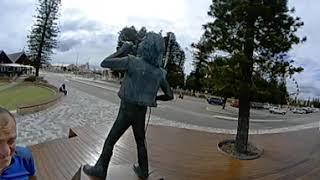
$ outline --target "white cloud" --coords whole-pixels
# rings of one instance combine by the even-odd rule
[[[155,18],[167,20],[172,21],[177,21],[184,18],[186,3],[182,0],[177,0],[173,1],[169,0],[164,0],[160,1],[156,0],[134,0],[136,1],[128,0],[119,0],[115,1],[107,0],[89,0],[91,1],[83,0],[68,0],[66,1],[62,1],[63,5],[63,9],[73,8],[77,8],[82,10],[86,17],[91,18],[106,24],[111,25],[118,25],[123,26],[128,24],[128,17],[132,16],[141,17]]]
[[[74,21],[82,24],[81,19],[85,22],[92,22],[93,20],[102,26],[105,26],[105,33],[108,33],[116,35],[123,27],[133,25],[138,29],[144,26],[149,30],[157,32],[161,30],[165,33],[169,31],[174,32],[177,36],[177,41],[181,44],[182,48],[189,47],[192,42],[196,42],[202,33],[202,24],[206,23],[207,15],[207,10],[211,2],[210,0],[195,1],[191,0],[177,0],[173,1],[169,0],[164,0],[160,1],[156,0],[138,0],[134,1],[128,0],[108,1],[94,0],[89,1],[85,0],[81,1],[77,0],[69,0],[67,1],[62,1],[62,21]],[[186,62],[185,69],[188,74],[192,68],[191,55],[187,53],[187,57],[189,58]],[[79,26],[72,25],[71,27],[78,28]],[[204,10],[199,10],[204,7]],[[107,54],[112,52],[106,52]]]
[[[11,53],[18,50],[22,50],[26,45],[26,40],[27,34],[31,28],[29,27],[33,24],[33,19],[32,15],[34,11],[35,5],[36,5],[34,0],[15,1],[9,0],[1,0],[0,3],[0,42],[0,48],[7,52]]]
[[[60,23],[61,27],[60,42],[60,46],[53,58],[53,62],[58,62],[75,63],[78,53],[79,59],[78,63],[84,63],[88,61],[92,64],[98,65],[102,58],[114,51],[116,46],[118,33],[123,27],[133,25],[139,30],[143,25],[149,30],[157,32],[161,30],[165,33],[171,31],[175,33],[178,41],[183,49],[190,46],[191,42],[197,42],[203,32],[202,27],[209,19],[207,12],[212,1],[210,0],[108,0],[62,0]],[[320,90],[320,71],[316,68],[320,66],[320,61],[318,60],[320,44],[320,37],[317,32],[320,27],[320,22],[316,19],[320,14],[318,8],[320,5],[320,1],[314,0],[289,0],[289,6],[295,6],[297,16],[300,16],[305,23],[305,25],[299,32],[302,36],[306,35],[308,38],[307,42],[294,48],[291,53],[295,60],[297,65],[301,65],[305,68],[304,72],[295,76],[304,93],[300,96],[307,97],[311,94],[317,95]],[[0,21],[1,25],[0,34],[0,48],[9,53],[20,50],[26,46],[26,38],[33,24],[37,0],[0,0]],[[184,70],[189,73],[192,68],[191,54],[187,52],[187,58]]]

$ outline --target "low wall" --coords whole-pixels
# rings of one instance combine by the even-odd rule
[[[4,82],[9,83],[10,82],[10,78],[6,76],[1,76],[0,74],[0,82]]]
[[[25,114],[32,113],[44,110],[54,105],[61,99],[62,95],[63,94],[59,93],[58,88],[52,85],[44,83],[23,83],[25,84],[36,85],[38,86],[50,88],[52,90],[56,92],[56,94],[51,98],[47,100],[40,102],[30,104],[26,104],[20,105],[17,107],[17,113],[22,115]]]

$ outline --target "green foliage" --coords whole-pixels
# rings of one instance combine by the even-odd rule
[[[311,103],[315,108],[320,108],[320,99],[318,98],[314,98]]]
[[[204,84],[205,88],[209,90],[213,94],[224,97],[228,98],[232,97],[239,98],[239,89],[241,81],[239,77],[239,64],[235,58],[218,57],[213,61],[208,63],[206,69],[206,76],[204,79],[205,83]],[[251,91],[251,96],[250,101],[259,102],[266,102],[274,104],[286,104],[289,97],[286,86],[283,82],[279,82],[275,79],[271,80],[271,81],[264,78],[258,72],[253,75],[253,85]]]
[[[195,78],[195,85],[198,90],[209,89],[221,95],[227,94],[237,96],[234,92],[239,92],[239,88],[241,84],[248,83],[251,94],[263,94],[268,93],[255,85],[260,82],[254,82],[252,76],[257,73],[264,81],[278,80],[278,78],[282,78],[281,82],[285,82],[285,78],[290,77],[297,72],[301,72],[304,68],[292,66],[294,61],[285,53],[295,44],[305,41],[305,37],[301,39],[294,34],[303,24],[299,18],[295,18],[290,15],[295,11],[287,9],[287,2],[284,0],[259,1],[241,0],[214,0],[207,15],[214,17],[214,21],[208,23],[203,26],[205,31],[202,37],[198,43],[191,44],[195,50],[194,55],[195,59],[194,64],[195,70],[194,74]],[[221,60],[221,58],[225,58],[225,63],[219,67],[217,63],[213,63],[209,61]],[[206,79],[205,83],[202,79]],[[230,92],[230,88],[234,89]]]
[[[176,40],[174,33],[168,32],[164,39],[165,43],[164,62],[164,67],[167,72],[167,78],[170,85],[175,88],[179,86],[180,87],[184,87],[184,76],[185,76],[184,72],[185,54]],[[122,29],[119,33],[118,41],[117,50],[122,46],[125,41],[132,42],[134,45],[133,52],[130,53],[137,56],[137,51],[139,43],[141,43],[147,32],[147,29],[143,26],[138,32],[134,26],[126,27]],[[125,72],[115,71],[112,73],[117,76],[120,74],[121,78]]]
[[[280,81],[274,80],[269,81],[265,79],[258,75],[254,75],[253,78],[254,84],[252,89],[251,100],[251,101],[258,102],[266,102],[274,104],[279,104],[283,105],[288,103],[289,97],[285,83]]]
[[[213,61],[208,63],[206,68],[205,85],[208,89],[210,89],[212,93],[226,98],[233,97],[239,97],[239,77],[238,79],[239,71],[239,65],[236,60],[236,58],[231,58],[231,59],[224,57],[218,57]]]
[[[164,62],[164,67],[166,70],[168,74],[167,75],[167,79],[170,85],[175,88],[180,86],[180,88],[184,87],[184,80],[185,76],[184,72],[185,54],[185,53],[181,48],[179,44],[176,40],[174,33],[170,32],[168,32],[166,36],[164,38],[165,43]]]
[[[137,55],[138,44],[142,41],[147,32],[147,29],[144,27],[142,27],[138,32],[134,26],[130,26],[132,27],[124,27],[119,33],[119,34],[116,51],[117,50],[125,43],[123,42],[129,42],[133,43],[134,47],[132,52],[129,54],[136,55]],[[113,71],[113,75],[120,78],[124,76],[124,72],[118,71]]]
[[[248,137],[250,106],[250,101],[251,95],[254,90],[253,76],[259,73],[263,78],[271,81],[280,78],[282,83],[285,83],[285,78],[297,72],[301,72],[302,68],[292,66],[293,61],[288,59],[287,53],[293,46],[306,40],[306,38],[299,38],[296,34],[297,30],[304,24],[299,18],[293,17],[294,9],[289,10],[287,6],[287,0],[212,0],[208,14],[212,18],[212,22],[202,25],[205,31],[201,39],[194,47],[203,54],[215,54],[216,57],[227,57],[227,60],[232,62],[226,63],[231,67],[234,63],[239,65],[236,72],[239,82],[239,118],[236,145],[237,152],[241,153],[246,152]],[[232,73],[228,73],[229,69],[223,66],[223,74],[232,76]],[[283,92],[285,84],[280,84]],[[206,56],[201,55],[198,60],[203,61],[201,58]]]
[[[117,50],[122,46],[124,42],[131,42],[134,44],[135,48],[134,47],[135,51],[131,53],[134,55],[138,54],[137,53],[138,44],[142,41],[145,36],[147,32],[147,29],[144,27],[142,27],[138,32],[134,26],[130,26],[132,27],[124,27],[119,33],[117,48]]]
[[[122,46],[124,42],[132,42],[135,46],[135,52],[132,52],[135,56],[137,52],[137,47],[138,45],[142,40],[145,34],[141,34],[142,36],[143,37],[139,36],[138,32],[134,26],[130,26],[132,27],[124,27],[119,33],[117,48],[117,50]],[[145,31],[146,34],[146,30],[145,27],[142,27],[140,31]]]
[[[196,83],[196,79],[195,72],[191,72],[190,75],[187,76],[186,83],[186,89],[191,90],[195,90],[197,88]]]
[[[253,46],[255,51],[259,57],[272,57],[279,54],[284,53],[291,49],[292,45],[297,44],[306,39],[305,38],[301,39],[295,35],[297,31],[303,24],[299,18],[295,18],[290,15],[294,12],[294,9],[289,10],[287,6],[287,0],[263,0],[259,1],[249,0],[213,0],[213,3],[210,8],[208,15],[216,19],[212,22],[208,23],[204,25],[205,32],[204,36],[206,40],[212,46],[211,50],[219,50],[227,52],[231,54],[239,53],[244,51],[243,47],[248,42],[248,38],[253,38]],[[253,31],[252,37],[248,37],[248,30]]]
[[[197,44],[194,43],[190,46],[192,46],[194,50],[193,54],[194,58],[193,64],[195,68],[194,73],[193,71],[194,79],[193,86],[191,89],[201,92],[205,90],[207,90],[205,86],[204,78],[206,74],[206,69],[209,58],[210,47],[206,44],[204,42],[205,38],[201,38],[200,42]]]
[[[30,35],[28,35],[28,54],[33,62],[33,64],[36,69],[36,76],[40,75],[39,74],[39,69],[41,65],[47,63],[50,59],[51,54],[53,53],[53,49],[57,46],[57,41],[56,39],[58,35],[59,31],[57,22],[59,14],[59,7],[62,1],[58,0],[39,0],[39,5],[36,10],[38,14],[35,16],[36,20],[33,26],[32,26]]]
[[[23,81],[30,82],[35,82],[37,80],[36,76],[30,76],[24,79],[26,80]]]
[[[10,110],[14,110],[19,105],[27,104],[31,104],[51,99],[55,94],[55,92],[47,88],[38,86],[28,85],[20,85],[10,88],[6,89],[0,92],[0,106],[4,107]]]

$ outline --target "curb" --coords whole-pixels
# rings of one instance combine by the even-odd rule
[[[237,129],[225,129],[221,128],[207,127],[189,124],[186,124],[172,121],[172,120],[159,119],[155,121],[150,120],[150,124],[157,125],[167,126],[185,129],[195,130],[200,131],[212,133],[221,134],[225,134],[236,135],[237,133]],[[276,134],[292,132],[305,130],[310,129],[318,129],[320,125],[320,123],[318,122],[314,122],[312,123],[299,125],[286,127],[269,129],[249,129],[249,134],[252,135],[272,134]]]

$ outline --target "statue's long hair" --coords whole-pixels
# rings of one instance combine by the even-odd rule
[[[148,32],[141,43],[140,43],[138,47],[137,54],[139,56],[145,61],[157,67],[161,67],[162,66],[162,62],[163,54],[165,49],[165,45],[164,40],[161,35],[153,32]]]

